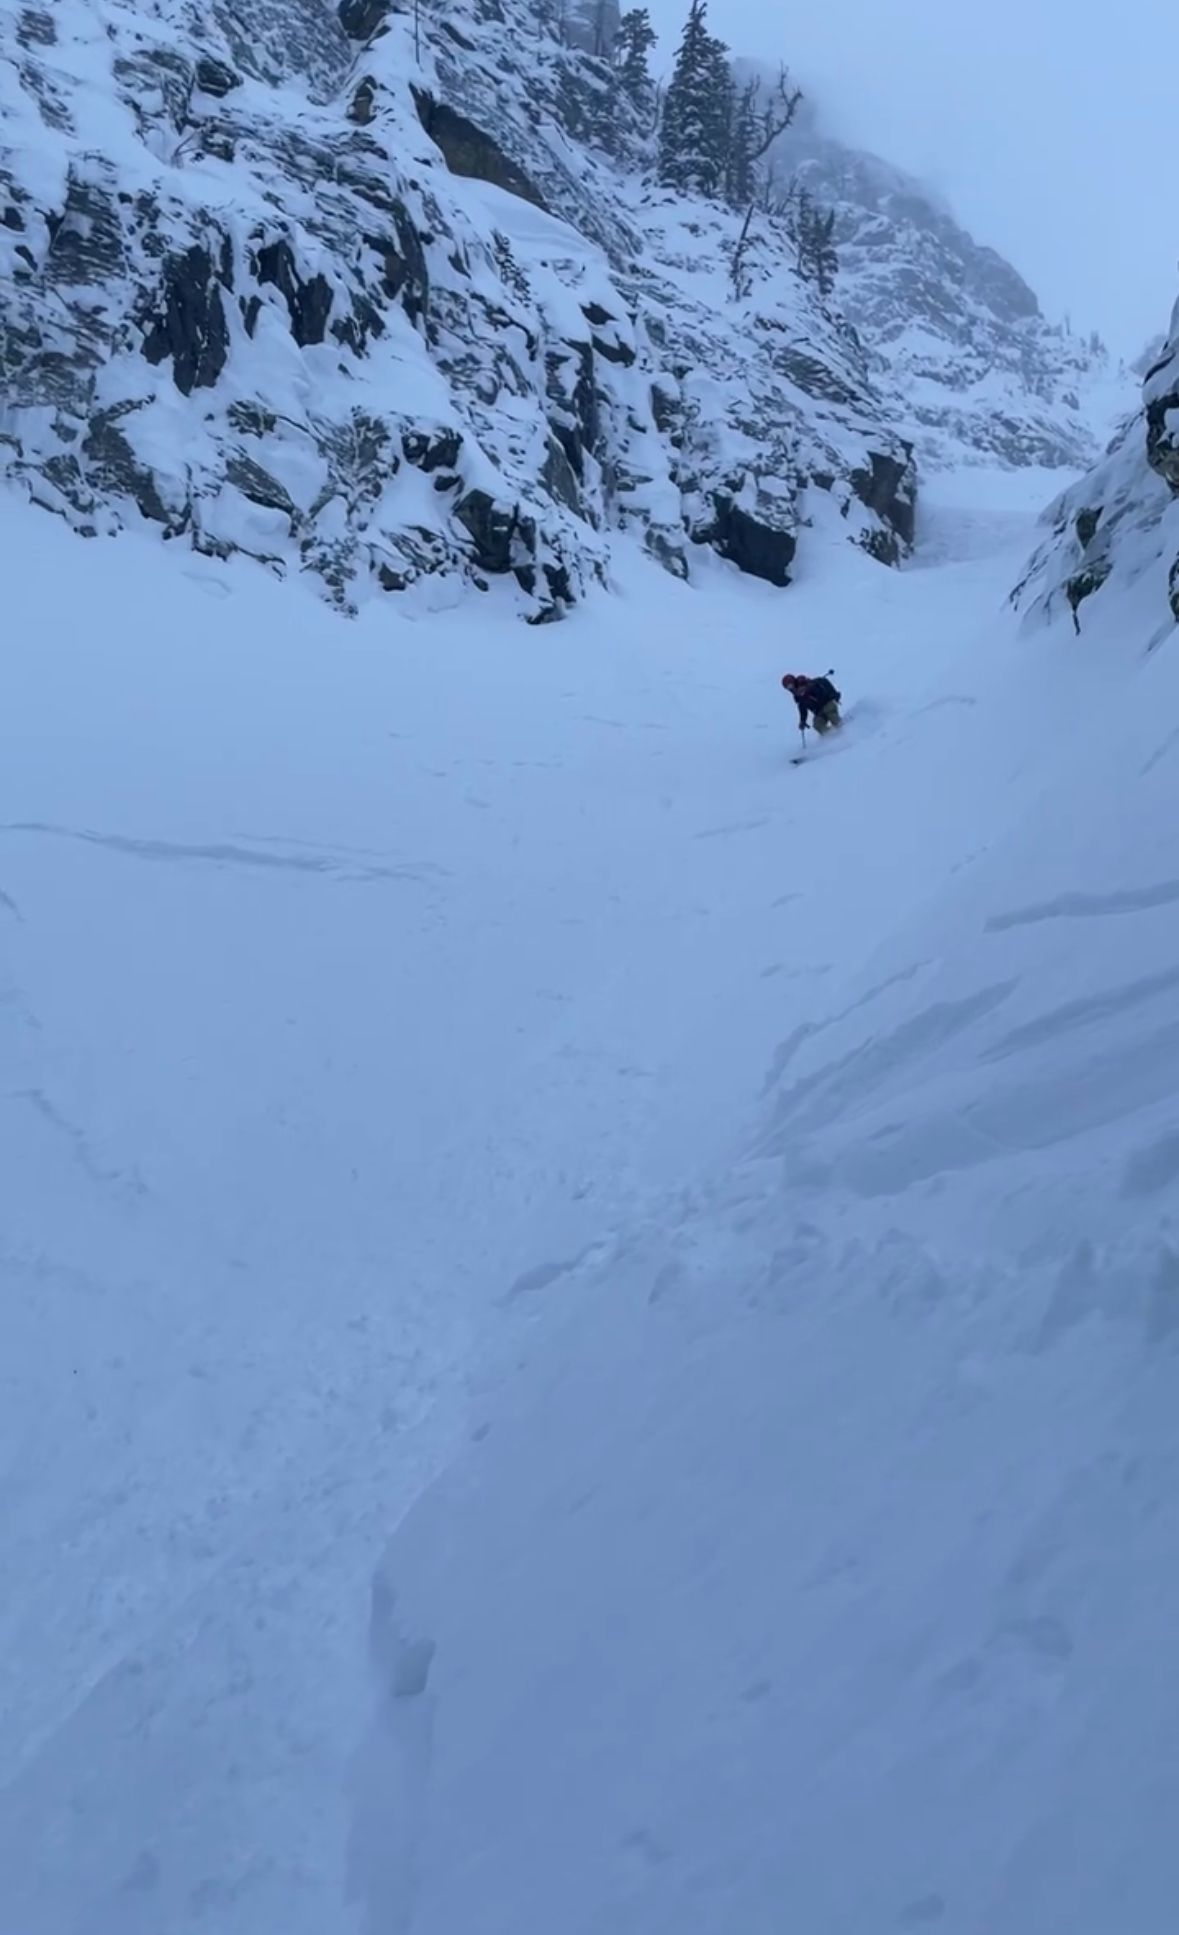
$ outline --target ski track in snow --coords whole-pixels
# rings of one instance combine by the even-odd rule
[[[1165,1564],[1179,1432],[1159,1353],[1179,1338],[1179,1264],[1161,1208],[1178,1175],[1173,879],[1166,869],[1166,706],[1145,704],[1118,758],[1144,789],[1135,863],[1085,775],[1108,673],[1061,636],[1015,639],[998,609],[1031,540],[1021,509],[969,508],[956,482],[914,570],[888,575],[833,540],[784,598],[714,567],[692,591],[623,556],[618,588],[551,633],[525,632],[489,602],[413,626],[376,607],[350,628],[243,566],[203,571],[132,540],[89,548],[12,501],[0,506],[15,693],[0,722],[0,833],[8,946],[0,971],[3,1347],[0,1357],[0,1500],[8,1587],[0,1600],[0,1863],[4,1935],[409,1935],[780,1934],[781,1929],[1158,1935],[1175,1786],[1150,1750],[1150,1690],[1126,1662],[1169,1645],[1167,1596],[1120,1602],[1115,1571]],[[844,737],[796,769],[794,713],[776,680],[802,658],[834,668],[850,703]],[[1008,694],[1038,652],[1054,691],[1054,752]],[[1150,1790],[1118,1799],[1145,1752]]]
[[[428,866],[379,864],[353,856],[311,851],[277,853],[229,843],[193,844],[112,834],[35,822],[13,822],[0,826],[0,834],[29,834],[80,841],[138,859],[167,863],[206,862],[214,866],[239,866],[317,874],[358,881],[427,879],[441,871]]]

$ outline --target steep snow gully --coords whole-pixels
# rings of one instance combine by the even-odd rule
[[[689,589],[635,555],[556,633],[523,629],[495,598],[423,621],[370,605],[352,627],[246,565],[177,554],[131,537],[92,546],[11,499],[0,510],[8,639],[0,740],[3,1591],[0,1595],[0,1930],[11,1935],[839,1935],[934,1928],[942,1935],[1166,1935],[1179,1897],[1179,1690],[1171,1667],[1179,1548],[1177,991],[1176,665],[1129,593],[1077,637],[1003,612],[1052,479],[974,474],[930,484],[915,563],[890,573],[819,532],[787,596],[715,564]],[[798,742],[779,674],[833,664],[850,705],[847,734],[790,767]]]

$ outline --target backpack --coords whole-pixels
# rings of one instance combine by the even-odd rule
[[[839,703],[842,695],[827,677],[821,676],[809,681],[807,689],[807,697],[812,707],[818,710],[833,702]]]

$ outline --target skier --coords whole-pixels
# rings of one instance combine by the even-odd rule
[[[821,735],[842,725],[839,707],[841,695],[828,676],[813,677],[804,675],[788,674],[781,679],[782,686],[793,696],[798,709],[800,728],[805,734],[808,724],[813,721],[814,729]]]

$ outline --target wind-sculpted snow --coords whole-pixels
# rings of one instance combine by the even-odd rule
[[[1028,644],[1008,622],[925,657],[932,689],[882,709],[836,760],[817,757],[770,824],[807,928],[789,957],[797,973],[843,917],[854,973],[779,983],[783,1039],[745,1152],[670,1191],[554,1295],[549,1329],[515,1382],[484,1407],[483,1428],[395,1534],[373,1583],[373,1633],[395,1599],[397,1637],[374,1655],[370,1711],[388,1746],[362,1821],[370,1926],[441,1935],[474,1919],[494,1935],[532,1926],[643,1935],[940,1929],[964,1935],[1165,1931],[1174,1911],[1177,1693],[1158,1667],[1176,1583],[1178,1434],[1173,1399],[1179,1319],[1176,948],[1174,654],[1142,655],[1141,608],[1106,591],[1091,616],[1096,663],[1083,664],[1063,610],[1030,675],[1052,692],[1051,711],[1010,702],[1026,686]],[[407,1648],[431,1646],[430,1686],[412,1712],[389,1699]],[[901,578],[915,637],[934,619],[942,566]],[[885,821],[896,840],[877,892],[859,866]],[[375,1855],[404,1829],[391,1876],[375,1873]]]

